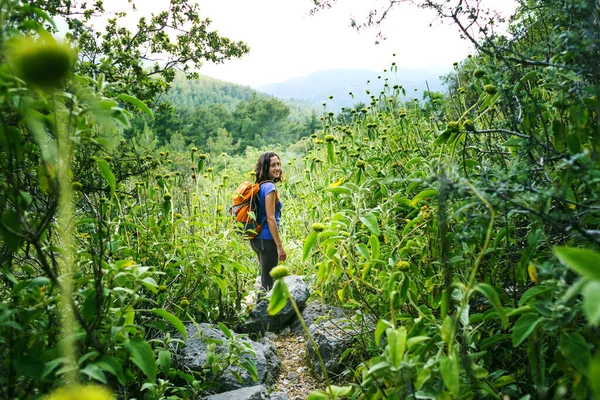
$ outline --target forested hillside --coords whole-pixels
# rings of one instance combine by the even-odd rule
[[[220,103],[183,111],[163,102],[175,77],[174,68],[243,56],[249,49],[210,30],[210,22],[199,17],[199,8],[183,0],[172,0],[167,12],[143,20],[130,32],[119,18],[109,20],[106,33],[96,33],[89,18],[106,12],[99,1],[88,11],[64,0],[24,2],[0,2],[0,299],[0,399],[198,399],[241,388],[227,399],[257,390],[244,398],[281,399],[296,391],[301,373],[314,376],[307,399],[599,399],[600,393],[600,4],[586,0],[520,0],[505,35],[496,34],[497,17],[464,0],[425,0],[417,4],[435,11],[443,22],[453,22],[476,48],[445,77],[448,93],[428,92],[414,99],[401,83],[385,83],[380,92],[369,92],[369,103],[337,111],[327,97],[324,111],[304,124],[289,124],[290,109],[278,99],[250,96],[231,109]],[[276,284],[264,300],[257,299],[258,261],[227,211],[238,183],[255,179],[254,165],[261,152],[278,149],[285,179],[276,185],[282,202],[281,237],[288,259],[271,272]],[[147,49],[172,54],[176,63],[148,68]],[[70,27],[65,42],[57,42],[55,20],[62,17]],[[302,368],[281,372],[289,358],[301,359],[306,354]],[[397,72],[394,64],[383,67],[382,82]],[[335,1],[319,0],[314,11],[335,6]]]
[[[205,76],[195,76],[191,79],[187,79],[184,73],[176,73],[168,91],[156,100],[156,114],[153,120],[141,115],[133,120],[133,128],[127,132],[125,136],[137,137],[139,143],[147,149],[153,149],[161,145],[166,145],[175,150],[180,150],[189,145],[207,147],[216,155],[225,152],[236,154],[243,152],[249,144],[255,147],[276,146],[281,149],[316,130],[317,108],[301,101],[285,101],[256,91],[250,87],[224,82]]]

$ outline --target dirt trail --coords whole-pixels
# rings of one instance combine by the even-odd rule
[[[286,392],[289,396],[289,400],[305,400],[313,390],[325,388],[324,380],[320,377],[315,377],[311,371],[308,358],[306,344],[307,339],[303,336],[290,333],[286,334],[274,335],[269,338],[277,350],[277,355],[280,359],[282,368],[280,376],[278,380],[273,386],[272,390],[275,392],[280,391]]]

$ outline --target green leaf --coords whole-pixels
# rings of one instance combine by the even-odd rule
[[[456,356],[454,355],[447,356],[446,354],[442,354],[439,359],[440,363],[440,371],[445,385],[451,393],[458,397],[460,385],[459,364]]]
[[[407,349],[411,349],[419,343],[432,339],[428,336],[414,336],[416,337],[412,337],[407,340]]]
[[[388,321],[381,319],[380,319],[377,324],[375,332],[375,341],[377,346],[381,345],[380,344],[381,337],[385,330],[392,327],[392,326]]]
[[[411,205],[416,206],[419,202],[428,197],[431,197],[437,194],[437,190],[435,189],[426,189],[421,192],[417,195],[411,200]]]
[[[537,285],[539,286],[534,286],[526,291],[521,297],[519,300],[519,306],[523,306],[523,305],[527,304],[528,301],[542,294],[544,294],[552,291],[554,289],[541,285]]]
[[[102,177],[106,180],[109,185],[111,192],[111,198],[114,196],[116,188],[116,179],[110,168],[109,164],[106,160],[99,158],[95,158],[100,170]]]
[[[589,372],[589,365],[591,358],[590,350],[584,337],[579,332],[573,332],[569,334],[562,332],[560,337],[559,348],[567,360],[581,373],[585,375]]]
[[[311,392],[308,397],[307,400],[329,400],[329,397],[327,393],[321,390],[318,390]]]
[[[348,195],[352,194],[352,192],[349,188],[342,186],[338,186],[334,187],[327,187],[323,188],[324,191],[329,192],[336,194],[343,194]]]
[[[515,378],[511,375],[505,375],[507,376],[502,376],[497,379],[493,382],[493,386],[496,388],[500,388],[505,386],[516,382]]]
[[[356,245],[357,250],[360,255],[366,260],[370,260],[370,257],[368,249],[366,245],[362,243]]]
[[[360,221],[375,235],[379,237],[380,233],[377,217],[374,214],[369,212],[363,216],[360,217]]]
[[[544,318],[542,317],[538,317],[538,315],[534,313],[526,313],[521,316],[516,322],[513,328],[512,337],[513,346],[515,347],[519,346],[522,342],[528,338],[540,322],[542,322]]]
[[[154,356],[154,353],[149,343],[141,337],[135,337],[125,343],[125,347],[131,354],[131,361],[152,381],[156,380],[157,371],[157,367]]]
[[[283,280],[281,279],[276,281],[272,291],[272,293],[269,305],[267,311],[271,316],[275,315],[281,311],[285,306],[289,295],[287,287]]]
[[[243,369],[247,371],[255,382],[258,381],[258,375],[257,368],[255,363],[253,359],[248,358],[244,358],[240,363]]]
[[[22,229],[21,226],[21,221],[18,215],[14,210],[6,209],[2,215],[2,222],[13,231],[17,233],[20,233]],[[15,252],[20,248],[22,241],[20,237],[4,229],[0,228],[0,233],[5,242],[9,249]]]
[[[456,328],[455,322],[453,318],[449,315],[447,315],[444,320],[442,325],[441,334],[442,340],[446,343],[448,343],[453,339]]]
[[[598,326],[600,323],[600,282],[593,281],[587,283],[587,285],[583,288],[582,293],[584,297],[583,308],[584,312],[586,315],[591,326]]]
[[[88,364],[85,368],[80,370],[80,372],[95,380],[99,381],[105,384],[107,384],[107,380],[105,375],[101,368],[96,365],[92,364]]]
[[[120,384],[125,385],[126,381],[125,376],[122,369],[122,363],[118,361],[114,357],[106,355],[102,355],[99,359],[94,362],[95,365],[105,371],[111,374],[117,378]]]
[[[223,324],[224,323],[218,322],[218,325],[220,329],[228,339],[231,339],[233,335],[232,335],[231,331]]]
[[[374,235],[371,235],[369,239],[369,243],[371,250],[371,259],[379,259],[380,253],[380,243],[378,237]]]
[[[389,362],[392,366],[392,370],[399,370],[405,351],[406,347],[407,335],[407,331],[405,327],[401,327],[396,329],[392,328],[388,328],[386,331],[386,335],[388,343],[387,348],[388,352]]]
[[[303,256],[302,258],[304,262],[308,257],[309,256],[312,249],[316,243],[318,232],[314,231],[308,235],[304,242],[303,249]]]
[[[148,107],[148,106],[138,99],[136,97],[125,94],[120,94],[117,98],[128,103],[137,107],[142,111],[151,117],[153,117],[153,113],[152,112]]]
[[[505,328],[508,326],[508,318],[505,313],[499,298],[498,294],[493,286],[483,283],[481,283],[474,288],[484,295],[490,302],[500,317]]]
[[[184,325],[180,319],[176,316],[164,309],[160,308],[153,308],[152,312],[160,316],[172,324],[181,334],[186,340],[188,339],[186,330]]]
[[[331,395],[333,399],[336,399],[348,396],[351,392],[353,387],[349,386],[344,386],[342,387],[334,385],[332,385],[327,388],[327,390]]]
[[[579,274],[592,280],[600,281],[600,253],[588,249],[584,249],[569,247],[555,247],[554,252],[558,259],[565,265]]]
[[[496,334],[492,336],[481,341],[479,347],[481,350],[485,350],[491,346],[504,340],[506,340],[510,338],[510,334]]]
[[[597,349],[594,358],[590,361],[589,370],[589,381],[592,388],[592,392],[595,394],[596,398],[600,398],[600,349]]]
[[[171,367],[171,352],[166,350],[165,350],[158,352],[158,358],[161,369],[165,374],[169,372]]]

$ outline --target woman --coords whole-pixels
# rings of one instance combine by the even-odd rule
[[[255,166],[256,182],[261,184],[259,193],[260,205],[258,219],[264,225],[261,231],[250,243],[252,248],[257,254],[261,270],[261,286],[264,291],[269,291],[273,286],[273,280],[270,275],[270,271],[277,265],[279,261],[285,261],[287,256],[282,244],[279,231],[282,203],[278,196],[275,183],[283,180],[283,176],[280,158],[275,152],[265,152],[259,158]],[[261,295],[259,292],[259,300]]]

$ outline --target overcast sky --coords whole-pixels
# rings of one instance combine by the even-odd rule
[[[305,75],[315,71],[341,68],[380,71],[389,67],[394,60],[399,67],[426,69],[437,72],[450,71],[453,61],[459,61],[472,52],[472,48],[467,41],[460,39],[457,28],[447,23],[439,24],[433,12],[419,9],[409,4],[400,4],[389,15],[383,28],[388,39],[376,45],[376,29],[357,32],[349,26],[352,14],[360,19],[370,6],[381,0],[339,0],[334,9],[324,10],[313,16],[307,15],[312,5],[312,0],[195,0],[199,5],[202,18],[209,17],[212,22],[209,28],[235,41],[242,40],[250,46],[250,53],[240,59],[234,59],[218,65],[206,63],[199,73],[226,81],[255,87],[260,85],[279,82]],[[169,0],[145,0],[136,4],[140,12],[147,13],[164,10]],[[513,0],[486,0],[495,7],[508,14],[512,9]],[[107,9],[123,8],[124,0],[110,0],[105,2]]]

